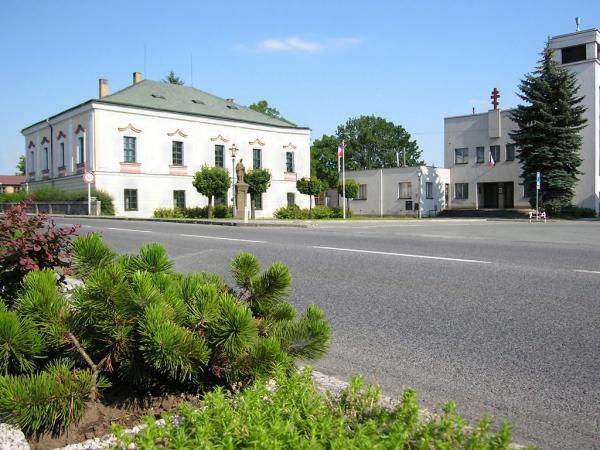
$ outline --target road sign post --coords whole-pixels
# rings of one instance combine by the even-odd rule
[[[85,172],[83,176],[83,180],[86,185],[87,183],[88,193],[88,216],[91,216],[91,184],[95,182],[95,175],[91,172]]]
[[[536,220],[539,219],[539,192],[541,185],[541,173],[537,171],[536,176]]]

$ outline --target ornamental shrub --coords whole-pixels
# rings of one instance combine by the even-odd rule
[[[205,207],[179,208],[159,208],[154,211],[153,216],[156,218],[176,218],[199,219],[208,219],[208,206]],[[232,218],[233,216],[231,207],[224,205],[215,205],[213,211],[213,216],[216,218]]]
[[[312,209],[312,211],[308,209],[302,209],[296,205],[290,205],[290,206],[279,208],[274,213],[274,217],[277,219],[291,219],[298,220],[313,219],[317,220],[328,219],[338,219],[343,218],[343,210],[340,208],[330,208],[323,206],[318,206]],[[350,209],[347,212],[347,218],[352,216]]]
[[[155,388],[184,390],[196,392],[212,385],[235,387],[250,385],[259,377],[271,376],[278,370],[293,372],[295,359],[311,360],[322,356],[330,344],[330,328],[320,309],[311,305],[300,317],[287,299],[291,285],[291,276],[285,264],[275,263],[262,271],[259,261],[251,254],[241,253],[230,263],[236,287],[229,287],[218,275],[207,273],[177,274],[162,244],[153,243],[142,246],[137,254],[119,256],[106,245],[98,234],[89,234],[76,239],[73,244],[73,269],[85,284],[68,295],[57,287],[54,273],[48,269],[31,271],[24,277],[21,288],[11,310],[0,309],[0,387],[0,415],[30,434],[62,429],[79,417],[85,401],[100,401],[102,391],[112,382],[129,390]],[[54,365],[60,365],[60,377],[55,374]]]
[[[41,214],[31,216],[26,213],[31,201],[24,201],[6,210],[4,216],[0,221],[0,295],[10,302],[13,298],[25,274],[30,271],[44,268],[57,269],[61,271],[59,281],[62,281],[64,274],[68,270],[71,258],[71,238],[76,234],[77,226],[69,227],[57,227],[48,216]]]
[[[414,391],[407,388],[395,408],[388,410],[379,405],[379,387],[364,385],[362,377],[355,377],[339,397],[321,395],[315,388],[309,368],[301,373],[287,374],[278,372],[274,380],[268,383],[261,380],[251,388],[237,394],[218,389],[207,394],[200,409],[182,406],[180,412],[181,420],[165,420],[164,425],[158,425],[154,417],[146,417],[146,427],[135,437],[116,427],[117,448],[131,448],[146,449],[229,449],[233,448],[272,449],[471,449],[505,450],[511,448],[511,424],[503,423],[494,431],[487,417],[471,425],[457,413],[455,404],[447,403],[441,413],[428,421],[420,418],[420,404]]]

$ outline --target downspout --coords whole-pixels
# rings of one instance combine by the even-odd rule
[[[54,159],[54,147],[53,130],[53,126],[51,123],[49,117],[46,121],[46,122],[50,128],[50,152],[49,173],[51,181],[52,187],[54,184],[53,161]]]

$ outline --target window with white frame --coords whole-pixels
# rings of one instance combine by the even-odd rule
[[[456,148],[454,152],[455,152],[455,164],[467,164],[468,162],[468,148]]]
[[[262,166],[262,154],[261,149],[253,149],[253,167],[254,169],[261,168]]]
[[[292,193],[288,192],[287,195],[287,206],[291,206],[295,205],[295,193]]]
[[[59,163],[59,167],[64,167],[65,165],[65,144],[64,142],[60,142],[59,145],[59,158],[60,156]]]
[[[497,163],[501,161],[500,146],[501,145],[493,145],[491,146],[490,147],[490,155],[492,156],[494,163]]]
[[[48,147],[44,147],[44,170],[49,170],[49,152]]]
[[[262,193],[260,193],[254,195],[255,207],[256,210],[262,210],[263,208],[263,204]]]
[[[124,162],[128,163],[132,163],[136,162],[136,137],[124,136],[123,140],[124,158]]]
[[[433,182],[426,182],[425,186],[426,188],[426,199],[433,199]]]
[[[173,193],[173,200],[174,208],[185,208],[186,206],[186,201],[185,190],[174,190]]]
[[[29,172],[31,173],[35,172],[35,155],[34,151],[31,151],[30,153],[30,157]]]
[[[85,161],[85,143],[84,136],[79,136],[77,139],[77,163],[82,165]]]
[[[295,172],[294,159],[294,153],[292,152],[286,152],[286,172],[291,173]]]
[[[401,199],[411,199],[412,197],[412,183],[410,182],[402,182],[398,183],[398,198]]]
[[[138,211],[138,193],[137,189],[124,189],[124,211]]]
[[[455,199],[461,200],[468,199],[468,183],[455,183]]]
[[[183,149],[183,142],[179,141],[172,141],[172,165],[181,166],[183,165],[184,158]]]
[[[224,167],[224,146],[222,145],[215,145],[215,167]]]
[[[355,200],[367,200],[367,184],[360,184],[357,196]]]

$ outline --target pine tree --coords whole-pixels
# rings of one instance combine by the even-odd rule
[[[509,134],[518,148],[518,156],[522,169],[521,176],[525,185],[530,187],[535,181],[537,171],[543,175],[540,192],[540,203],[549,212],[556,212],[569,205],[574,197],[574,188],[580,173],[579,168],[582,162],[580,155],[582,140],[580,132],[585,126],[586,120],[583,116],[586,108],[582,104],[583,97],[577,95],[579,88],[574,74],[559,65],[553,58],[553,51],[547,44],[542,54],[542,58],[534,72],[525,76],[519,87],[521,93],[517,95],[527,104],[518,106],[511,115],[512,120],[518,125],[518,129]],[[531,198],[532,207],[535,202],[535,195]]]

